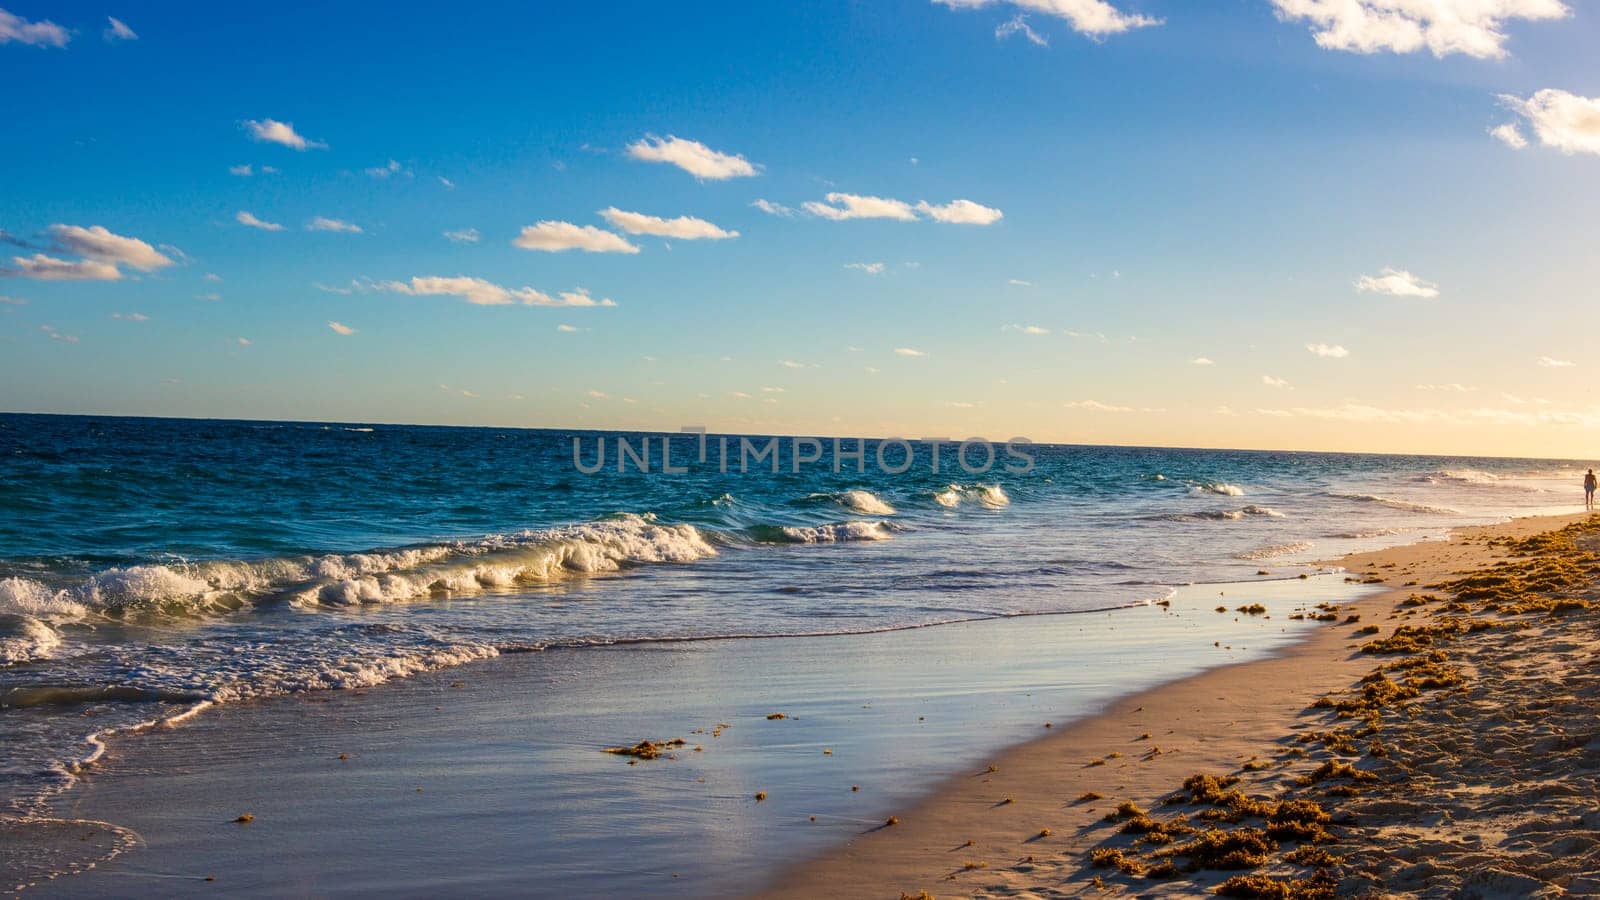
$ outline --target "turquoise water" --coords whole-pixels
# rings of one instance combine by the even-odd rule
[[[0,734],[7,736],[0,788],[15,808],[70,780],[72,768],[97,753],[104,736],[249,697],[364,686],[511,652],[625,641],[882,631],[978,618],[1099,610],[1163,599],[1177,584],[1291,576],[1300,562],[1515,514],[1570,509],[1584,462],[1059,446],[1031,446],[1032,470],[1006,472],[1004,448],[990,472],[963,472],[955,446],[942,447],[938,474],[924,444],[901,475],[878,470],[875,442],[866,442],[866,471],[833,466],[831,441],[819,441],[820,458],[794,473],[785,450],[780,470],[718,471],[716,445],[701,465],[695,435],[675,436],[672,454],[683,473],[615,471],[615,435],[582,434],[579,459],[588,466],[602,437],[611,441],[607,467],[591,476],[574,466],[573,435],[559,431],[0,415]]]

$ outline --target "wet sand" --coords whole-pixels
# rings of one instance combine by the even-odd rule
[[[1206,744],[1205,728],[1218,722],[1209,681],[1184,681],[1146,696],[1171,698],[1172,714],[1126,720],[1143,701],[1115,699],[1219,665],[1274,665],[1307,687],[1334,679],[1293,662],[1301,635],[1325,642],[1328,630],[1289,615],[1320,602],[1346,603],[1372,590],[1329,576],[1182,589],[1170,606],[984,621],[871,635],[637,644],[506,656],[369,690],[302,695],[216,708],[184,725],[120,740],[55,807],[60,817],[118,823],[132,834],[132,848],[84,873],[42,883],[29,896],[276,895],[374,896],[382,894],[735,896],[775,883],[798,895],[821,888],[866,897],[939,883],[948,868],[969,859],[1009,860],[1044,826],[1067,832],[1085,811],[1051,799],[1045,779],[1066,772],[1111,788],[1140,777],[1151,744],[1173,757],[1227,749]],[[630,762],[603,748],[682,736],[668,757]],[[1241,691],[1227,711],[1226,721],[1257,721],[1252,697]],[[72,833],[90,845],[107,840],[103,828],[82,824]],[[1233,611],[1256,602],[1268,608],[1263,616]],[[1086,770],[1090,756],[1123,755]],[[823,864],[800,862],[839,847]],[[981,854],[954,845],[978,839]],[[990,810],[1008,792],[1016,804]],[[1292,657],[1248,663],[1286,650]]]
[[[1096,716],[993,757],[994,769],[951,778],[885,828],[776,874],[762,894],[771,897],[878,897],[909,896],[1054,897],[1094,895],[1189,896],[1206,893],[1254,866],[1143,877],[1165,859],[1161,843],[1137,835],[1115,808],[1131,800],[1159,821],[1200,826],[1209,808],[1234,831],[1261,820],[1212,804],[1164,804],[1197,772],[1236,779],[1243,795],[1269,800],[1310,795],[1332,813],[1330,852],[1341,859],[1327,870],[1342,890],[1397,896],[1524,897],[1599,892],[1600,740],[1592,715],[1600,684],[1592,669],[1600,646],[1600,626],[1586,609],[1524,612],[1457,606],[1425,586],[1492,566],[1510,555],[1507,543],[1584,519],[1575,515],[1531,518],[1457,531],[1448,539],[1353,556],[1339,561],[1361,580],[1382,579],[1383,592],[1357,603],[1278,657],[1213,670],[1118,701]],[[1362,679],[1383,665],[1405,686],[1402,667],[1434,660],[1464,677],[1411,698],[1371,702]],[[1454,620],[1461,632],[1405,657],[1360,652],[1363,644],[1398,627]],[[1276,885],[1236,886],[1234,896],[1316,896],[1331,889],[1307,880],[1315,869],[1268,854],[1258,872],[1275,877]],[[1600,558],[1582,555],[1600,545],[1600,532],[1540,560],[1511,557],[1517,566],[1581,559],[1573,584],[1559,585],[1555,594],[1592,595]],[[1127,872],[1092,861],[1094,852],[1119,851],[1134,861]],[[1349,762],[1371,776],[1325,779],[1329,761]],[[1329,703],[1353,701],[1349,716],[1312,703],[1331,694]],[[1467,614],[1496,623],[1467,637]]]

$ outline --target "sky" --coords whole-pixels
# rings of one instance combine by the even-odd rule
[[[0,1],[0,84],[6,85],[0,190],[0,411],[516,426],[1009,439],[1083,443],[1585,457],[1600,450],[1600,363],[1586,354],[1600,329],[1600,4],[1578,0],[830,0],[815,3],[393,4],[132,4]]]

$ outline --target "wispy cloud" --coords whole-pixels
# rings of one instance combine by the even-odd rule
[[[1547,356],[1540,356],[1536,361],[1539,366],[1547,368],[1568,368],[1573,367],[1577,364],[1573,361]]]
[[[669,219],[609,207],[600,211],[600,215],[611,225],[633,235],[650,235],[685,240],[719,240],[739,237],[739,232],[724,229],[706,220],[688,216],[681,216]]]
[[[337,334],[343,336],[348,336],[356,334],[357,330],[338,321],[329,321],[327,324],[330,329]]]
[[[1062,405],[1066,408],[1095,412],[1110,413],[1162,412],[1166,411],[1160,408],[1138,407],[1110,404],[1091,399],[1067,402]]]
[[[1309,22],[1316,44],[1326,49],[1368,54],[1383,51],[1408,53],[1426,49],[1438,58],[1458,53],[1477,58],[1505,58],[1505,23],[1515,20],[1534,21],[1560,19],[1570,12],[1560,0],[1358,0],[1272,0],[1281,20]]]
[[[925,202],[918,202],[916,209],[938,222],[953,224],[989,225],[1000,220],[1004,213],[999,209],[988,207],[966,199],[958,199],[943,205],[936,205]]]
[[[1262,384],[1268,387],[1280,389],[1291,389],[1292,385],[1285,379],[1269,375],[1261,375]]]
[[[228,170],[230,174],[241,177],[250,177],[256,174],[274,174],[279,171],[277,168],[269,165],[264,165],[256,167],[251,164],[239,164],[241,165],[230,166]]]
[[[1199,356],[1190,360],[1190,365],[1204,367],[1212,366],[1216,363],[1211,359],[1203,356]]]
[[[403,175],[410,177],[412,173],[404,168],[397,160],[391,159],[385,164],[364,169],[364,173],[370,177],[378,179],[386,179],[398,175]]]
[[[1034,30],[1027,24],[1025,15],[1019,13],[996,28],[995,33],[996,40],[1003,40],[1013,35],[1020,34],[1032,43],[1038,46],[1048,46],[1048,40]]]
[[[60,332],[51,325],[40,325],[40,330],[52,340],[67,343],[75,344],[79,342],[79,338],[74,335],[67,334]]]
[[[138,322],[144,322],[148,321],[150,317],[142,313],[134,312],[132,313],[112,313],[110,317],[115,320]]]
[[[914,358],[921,358],[927,356],[924,351],[908,347],[899,347],[894,350],[895,354],[903,357]]]
[[[1386,267],[1376,276],[1361,276],[1354,284],[1358,291],[1384,294],[1392,296],[1431,299],[1439,296],[1438,285],[1424,280],[1414,275],[1409,271]]]
[[[29,21],[0,8],[0,45],[13,42],[40,47],[65,47],[70,39],[70,34],[66,29],[49,20]]]
[[[1005,331],[1011,331],[1033,336],[1042,336],[1051,334],[1050,329],[1042,326],[1031,324],[1024,325],[1016,324],[1008,324],[1001,329]]]
[[[132,29],[119,19],[108,16],[108,26],[102,34],[107,41],[129,41],[138,40],[138,36]]]
[[[1542,146],[1553,148],[1568,156],[1580,153],[1600,154],[1600,98],[1587,98],[1558,89],[1543,89],[1524,99],[1509,95],[1501,95],[1500,99],[1503,104],[1525,119]],[[1518,149],[1526,145],[1526,141],[1514,143],[1497,133],[1501,140]],[[1490,133],[1495,133],[1508,128],[1515,132],[1515,125],[1504,125]],[[1521,139],[1520,131],[1515,135]]]
[[[307,231],[316,231],[350,233],[363,233],[363,229],[359,225],[343,220],[319,216],[312,219],[305,227]]]
[[[448,230],[443,232],[443,236],[450,241],[457,243],[476,243],[480,241],[481,236],[478,230],[474,228],[467,228],[458,230]]]
[[[569,222],[548,220],[523,228],[519,236],[511,243],[519,248],[547,252],[561,252],[575,249],[590,253],[619,253],[634,254],[640,252],[640,248],[619,235],[591,226],[580,226]]]
[[[265,231],[278,232],[283,231],[285,227],[280,224],[260,219],[252,213],[242,210],[236,213],[235,219],[239,224]]]
[[[475,305],[519,305],[554,307],[607,307],[617,305],[610,299],[595,299],[584,289],[562,292],[554,297],[530,287],[510,288],[479,278],[463,276],[415,276],[407,282],[393,281],[374,283],[372,289],[416,296],[453,296]]]
[[[749,204],[753,207],[769,215],[784,217],[791,217],[795,214],[795,210],[790,207],[764,199],[758,199]]]
[[[824,201],[808,201],[802,204],[804,211],[816,217],[836,221],[859,219],[889,219],[901,221],[917,221],[922,214],[933,221],[952,224],[990,225],[1004,217],[1002,211],[965,199],[958,199],[942,205],[933,204],[923,201],[914,205],[899,199],[835,192],[829,192]]]
[[[934,3],[957,9],[976,9],[1006,3],[1020,9],[1064,20],[1076,32],[1095,39],[1139,28],[1161,25],[1163,20],[1133,13],[1125,13],[1104,0],[933,0]]]
[[[1306,350],[1316,356],[1324,358],[1340,359],[1350,356],[1349,351],[1341,345],[1332,345],[1324,343],[1307,343],[1305,346]]]
[[[719,152],[699,142],[670,135],[664,139],[651,135],[628,146],[627,153],[633,159],[674,165],[701,180],[724,180],[739,177],[750,177],[758,174],[758,167],[740,155]]]
[[[845,264],[843,268],[861,271],[869,275],[880,275],[884,273],[886,268],[885,264],[881,262],[854,262]]]
[[[1488,133],[1498,141],[1515,150],[1520,150],[1528,147],[1528,142],[1521,132],[1516,123],[1509,122],[1491,128]]]

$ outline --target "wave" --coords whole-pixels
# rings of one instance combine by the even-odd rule
[[[38,619],[28,616],[0,614],[0,667],[48,658],[61,643],[61,637],[50,625]]]
[[[1398,510],[1423,513],[1440,514],[1460,514],[1461,510],[1449,507],[1436,506],[1400,499],[1368,494],[1338,493],[1329,493],[1328,496],[1353,502],[1370,503]]]
[[[1251,517],[1284,518],[1285,514],[1270,507],[1252,504],[1238,509],[1230,510],[1213,510],[1185,513],[1167,514],[1158,516],[1154,518],[1170,521],[1238,521]]]
[[[1241,487],[1230,483],[1222,482],[1202,482],[1191,484],[1190,493],[1195,495],[1214,494],[1233,497],[1242,496],[1246,493]]]
[[[380,603],[469,594],[525,583],[549,582],[571,575],[605,574],[644,564],[690,562],[718,554],[712,536],[688,524],[662,525],[649,516],[625,514],[595,522],[454,542],[360,553],[242,561],[214,561],[168,565],[148,564],[111,568],[59,589],[16,576],[0,580],[0,614],[20,615],[57,625],[101,615],[120,618],[191,617],[234,610],[263,600],[282,599],[295,605]]]
[[[877,521],[853,521],[812,526],[756,526],[746,532],[756,541],[767,543],[821,544],[857,541],[874,541],[887,540],[892,537],[892,530],[888,523]]]
[[[1405,527],[1379,527],[1381,528],[1360,529],[1352,531],[1337,533],[1329,536],[1338,539],[1363,539],[1392,536],[1410,532],[1416,529]]]
[[[934,500],[937,504],[946,508],[957,508],[964,502],[969,501],[990,509],[997,509],[1009,505],[1011,500],[999,484],[975,484],[970,485],[952,484],[934,494]]]
[[[1269,559],[1303,552],[1311,549],[1315,545],[1308,541],[1296,541],[1266,546],[1236,554],[1234,558],[1252,561]]]
[[[832,502],[849,511],[867,515],[896,515],[895,508],[871,492],[859,489],[852,489],[841,492],[809,495],[807,499],[814,501],[823,500]]]

